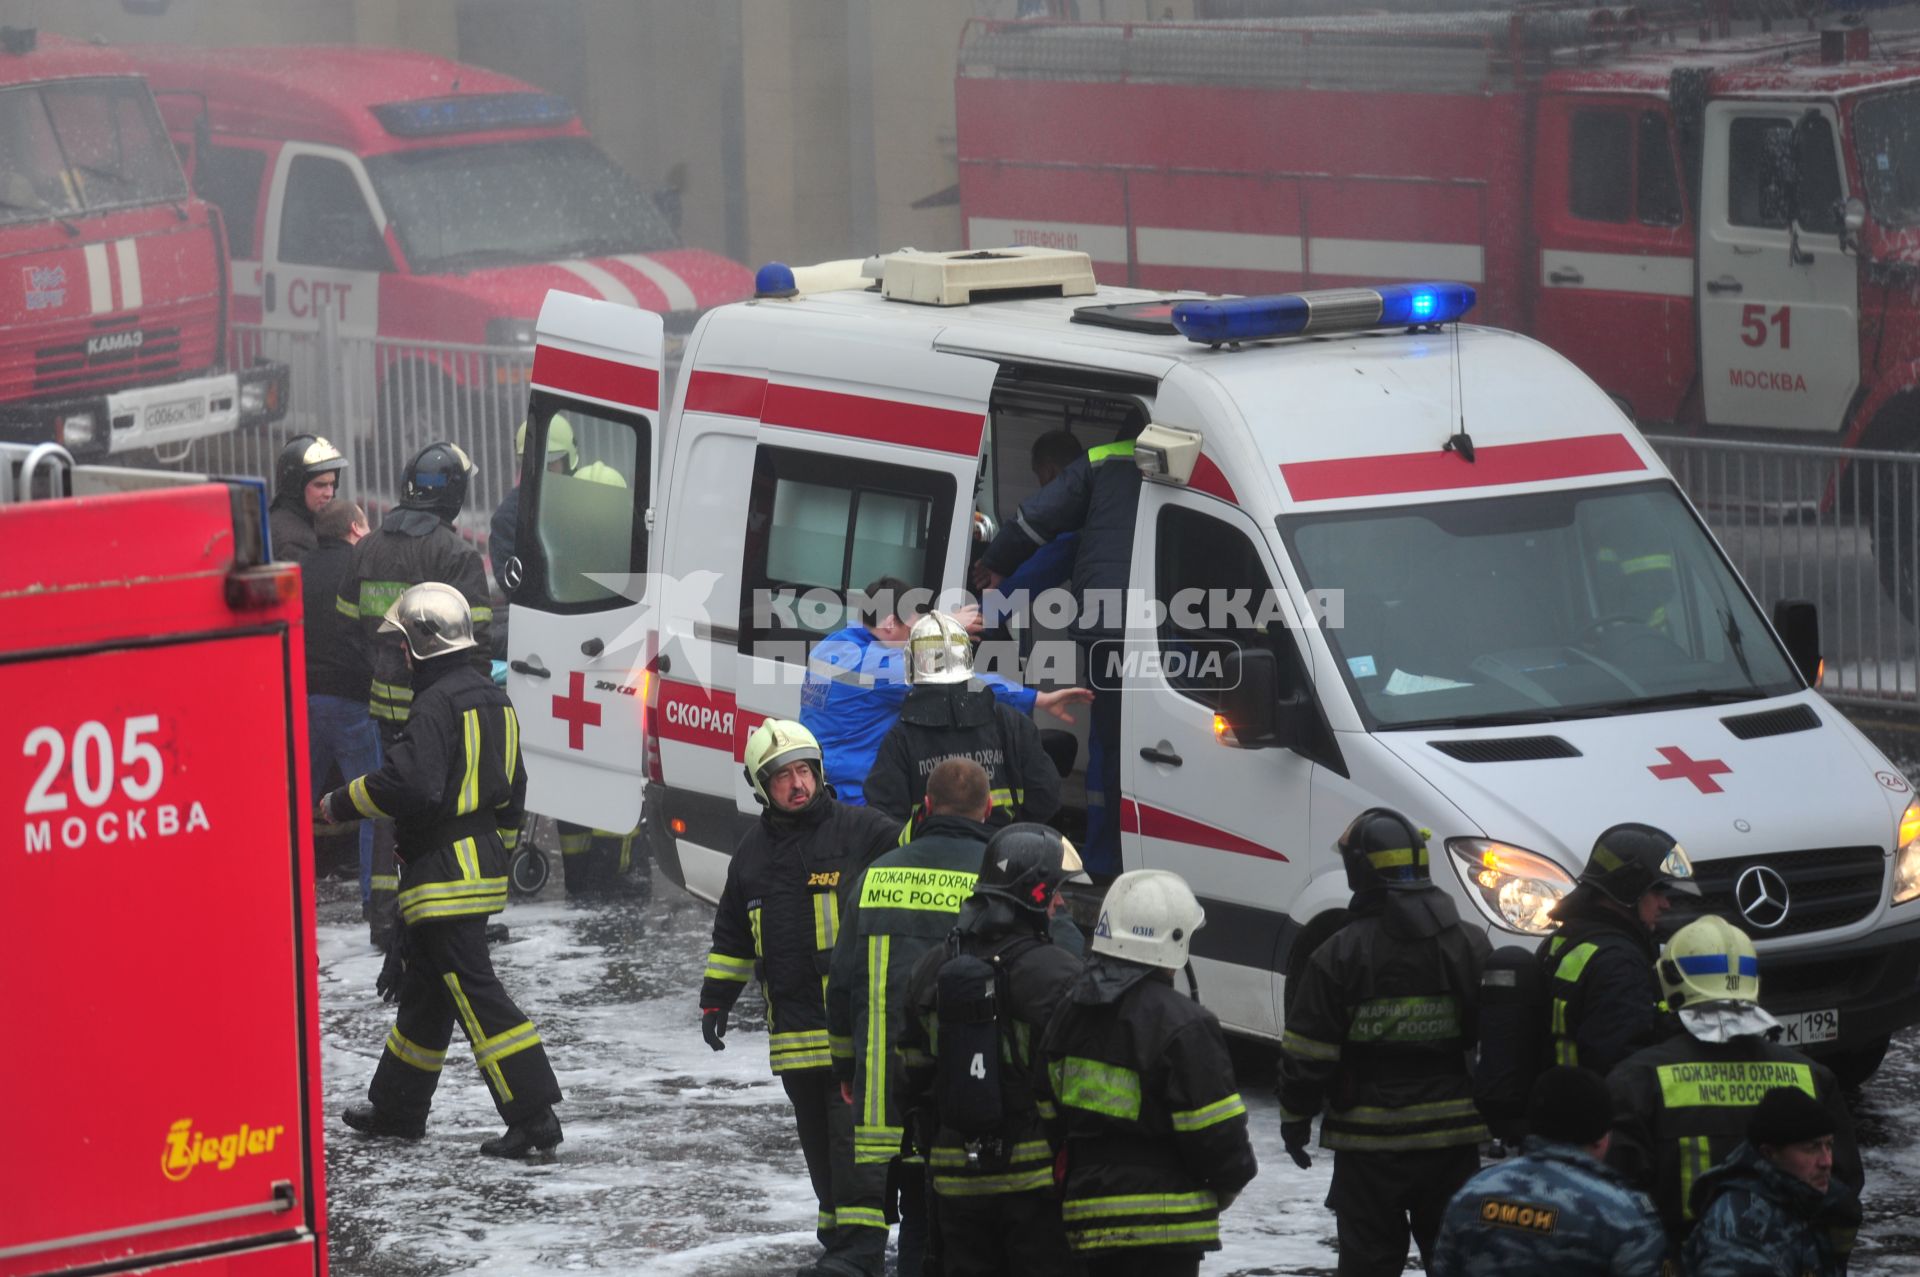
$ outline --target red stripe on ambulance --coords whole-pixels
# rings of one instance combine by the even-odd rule
[[[685,410],[759,420],[766,425],[977,457],[986,424],[984,414],[788,385],[735,374],[695,373],[689,385]]]
[[[1286,862],[1290,859],[1282,853],[1223,830],[1126,797],[1122,803],[1120,828],[1123,832],[1264,859]]]
[[[537,346],[531,380],[539,386],[588,398],[656,411],[659,403],[659,374],[656,370],[544,345]]]
[[[755,711],[738,708],[734,693],[723,689],[704,689],[696,685],[664,680],[660,683],[659,707],[651,719],[659,738],[727,752],[737,761],[743,760],[746,736],[768,716]]]
[[[685,404],[685,411],[745,418],[759,420],[767,386],[766,379],[730,374],[696,371],[690,379]]]
[[[1281,464],[1280,471],[1292,498],[1299,502],[1512,485],[1612,473],[1644,471],[1647,466],[1625,436],[1610,434],[1477,447],[1475,461],[1469,463],[1457,453],[1440,450]]]

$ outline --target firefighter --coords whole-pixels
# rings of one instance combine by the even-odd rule
[[[1759,1005],[1759,964],[1753,943],[1738,927],[1710,914],[1685,925],[1670,938],[1658,961],[1658,977],[1668,1005],[1675,1009],[1683,1032],[1626,1057],[1608,1078],[1613,1110],[1613,1135],[1608,1160],[1651,1194],[1676,1249],[1695,1222],[1693,1189],[1709,1170],[1733,1154],[1762,1095],[1774,1086],[1794,1086],[1826,1107],[1834,1135],[1833,1173],[1857,1192],[1864,1180],[1845,1102],[1832,1071],[1801,1053],[1769,1040],[1779,1023]]]
[[[908,1017],[901,1050],[914,1103],[916,1143],[926,1152],[934,1193],[937,1270],[947,1277],[988,1277],[993,1274],[1071,1274],[1075,1271],[1054,1189],[1054,1149],[1044,1125],[1054,1112],[1047,1103],[1037,1044],[1057,1004],[1083,964],[1051,941],[1050,923],[1064,881],[1085,881],[1076,850],[1058,832],[1032,822],[1000,828],[988,842],[977,882],[945,944],[921,955],[907,986]]]
[[[416,694],[408,721],[378,770],[320,798],[317,815],[325,821],[356,811],[362,818],[394,820],[402,865],[399,904],[402,930],[377,981],[380,994],[400,1005],[368,1092],[368,1103],[344,1110],[347,1125],[369,1134],[421,1139],[456,1020],[463,1029],[507,1131],[480,1146],[488,1156],[517,1158],[551,1150],[562,1141],[561,1126],[552,1108],[562,1097],[539,1034],[497,981],[486,943],[486,918],[507,905],[509,857],[523,820],[526,774],[518,746],[519,726],[508,697],[471,660],[477,644],[468,603],[458,590],[436,581],[406,589],[381,618],[382,631],[401,635]]]
[[[1527,1101],[1527,1124],[1532,1132],[1521,1155],[1490,1166],[1473,1177],[1449,1203],[1435,1244],[1428,1277],[1654,1277],[1663,1270],[1668,1241],[1650,1199],[1604,1162],[1609,1136],[1608,1097],[1605,1081],[1588,1069],[1553,1065],[1536,1078]]]
[[[1691,1199],[1699,1222],[1685,1244],[1686,1271],[1694,1277],[1804,1277],[1844,1277],[1853,1236],[1861,1220],[1860,1202],[1852,1189],[1833,1175],[1836,1127],[1829,1110],[1794,1086],[1768,1090],[1747,1122],[1746,1141],[1695,1185]]]
[[[730,1010],[757,968],[768,1007],[770,1063],[793,1105],[800,1141],[819,1207],[816,1232],[826,1252],[813,1271],[823,1274],[879,1274],[889,1228],[880,1210],[855,1205],[854,1114],[833,1073],[823,992],[840,918],[840,885],[897,842],[899,824],[873,811],[839,803],[822,778],[819,742],[797,722],[768,718],[749,734],[744,753],[744,772],[764,810],[733,852],[718,907],[701,992],[702,1035],[712,1050],[723,1050]]]
[[[1645,824],[1626,823],[1613,826],[1599,836],[1573,890],[1551,910],[1560,927],[1540,945],[1539,953],[1551,982],[1550,1030],[1555,1063],[1584,1066],[1604,1076],[1632,1051],[1667,1037],[1675,1028],[1660,1004],[1659,984],[1654,974],[1655,927],[1672,906],[1672,894],[1700,895],[1687,854],[1669,834]]]
[[[337,493],[342,471],[350,464],[329,440],[306,433],[291,438],[279,452],[275,466],[275,493],[269,511],[269,530],[274,561],[300,563],[318,547],[314,517]]]
[[[1462,925],[1452,901],[1431,881],[1424,834],[1397,811],[1374,807],[1356,817],[1337,842],[1353,895],[1347,922],[1298,969],[1299,987],[1282,1035],[1279,1091],[1282,1140],[1299,1167],[1311,1165],[1306,1149],[1312,1117],[1326,1107],[1319,1144],[1336,1152],[1327,1206],[1336,1214],[1341,1277],[1401,1272],[1410,1235],[1427,1260],[1447,1201],[1478,1167],[1478,1144],[1489,1136],[1473,1102],[1468,1059],[1476,1040],[1475,998],[1489,945],[1482,931]]]
[[[1204,1252],[1220,1249],[1218,1218],[1257,1172],[1246,1116],[1219,1021],[1199,1001],[1188,957],[1192,936],[1205,922],[1204,913],[1182,877],[1165,870],[1138,870],[1119,876],[1106,893],[1092,940],[1093,957],[1071,985],[1043,1037],[1041,1046],[1064,1164],[1062,1212],[1070,1245],[1086,1271],[1129,1277],[1195,1274]],[[1185,970],[1189,992],[1176,991],[1172,977]]]
[[[952,758],[941,762],[927,779],[928,813],[912,842],[885,853],[852,882],[833,958],[827,997],[829,1042],[836,1076],[854,1110],[854,1156],[857,1183],[850,1206],[885,1209],[890,1173],[897,1190],[900,1221],[899,1269],[919,1277],[926,1246],[924,1158],[902,1155],[906,1106],[902,1103],[903,1074],[896,1055],[906,1021],[906,982],[918,959],[950,931],[959,908],[973,891],[992,829],[987,822],[993,810],[988,773],[970,758]]]
[[[449,442],[433,442],[417,454],[405,469],[402,504],[384,518],[379,528],[356,544],[335,606],[340,614],[356,622],[372,672],[369,711],[381,733],[383,748],[391,750],[406,722],[413,694],[404,646],[387,641],[380,632],[382,620],[396,598],[410,586],[436,581],[455,588],[467,601],[478,648],[466,657],[490,673],[487,628],[492,615],[481,553],[454,530],[453,522],[463,507],[475,467],[464,451]],[[370,939],[384,949],[392,937],[396,883],[392,829],[376,825]]]
[[[1031,718],[999,702],[993,693],[973,681],[973,645],[961,624],[946,613],[929,612],[913,625],[908,646],[908,676],[913,685],[895,723],[881,743],[865,785],[868,805],[897,819],[916,817],[926,795],[928,774],[946,758],[972,758],[990,773],[995,824],[1047,820],[1060,806],[1061,779]]]

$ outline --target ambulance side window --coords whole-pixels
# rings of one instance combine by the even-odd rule
[[[952,477],[921,470],[794,449],[764,446],[757,448],[749,502],[742,577],[741,633],[750,634],[759,654],[775,659],[804,658],[804,646],[849,622],[848,596],[881,576],[895,576],[916,587],[937,588],[952,521],[955,495]],[[803,646],[792,651],[776,645],[797,643]]]
[[[572,404],[547,394],[535,393],[528,410],[528,454],[543,457],[560,421],[570,433],[572,451],[537,476],[530,515],[523,505],[520,528],[533,528],[532,543],[516,547],[526,572],[512,599],[562,613],[592,612],[637,601],[640,592],[630,582],[624,591],[609,584],[608,577],[643,581],[647,562],[645,512],[650,501],[651,423],[647,417]]]
[[[294,158],[288,170],[279,254],[285,262],[349,270],[382,271],[391,269],[386,247],[352,171],[343,162],[319,156],[303,155]]]
[[[209,145],[202,150],[194,169],[193,182],[195,193],[220,208],[230,254],[233,258],[250,259],[255,255],[257,217],[265,164],[265,153],[243,148]]]
[[[1278,620],[1270,601],[1272,582],[1255,544],[1237,527],[1201,512],[1172,504],[1161,511],[1156,531],[1155,596],[1166,612],[1158,635],[1162,669],[1170,687],[1212,708],[1220,704],[1222,667],[1206,658],[1232,647],[1268,648],[1278,655],[1282,688],[1299,683],[1298,648]]]

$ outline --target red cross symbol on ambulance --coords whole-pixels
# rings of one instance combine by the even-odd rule
[[[1648,766],[1648,770],[1659,780],[1682,779],[1689,781],[1703,794],[1722,792],[1722,786],[1712,777],[1722,774],[1730,774],[1733,769],[1721,760],[1715,759],[1694,760],[1679,747],[1660,747],[1657,752],[1667,760],[1665,764]]]
[[[568,722],[569,749],[584,750],[585,727],[599,725],[601,721],[601,707],[598,703],[587,700],[584,695],[584,673],[576,671],[571,673],[568,695],[553,695],[553,716]]]

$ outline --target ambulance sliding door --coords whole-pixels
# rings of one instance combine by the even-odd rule
[[[746,733],[766,717],[798,718],[808,657],[817,640],[857,620],[857,597],[872,581],[888,575],[935,593],[962,588],[988,402],[997,367],[988,361],[937,353],[878,324],[837,321],[831,331],[795,332],[790,319],[762,332],[763,371],[742,561],[735,753],[741,755]],[[741,811],[758,810],[743,775],[735,783]]]
[[[664,330],[659,314],[554,291],[541,310],[532,379],[514,555],[493,567],[510,602],[508,690],[517,711],[528,769],[530,811],[620,833],[638,827],[642,801],[645,719],[645,673],[657,591],[647,575],[648,535],[658,471],[658,417]],[[565,460],[545,461],[551,450],[567,454]]]
[[[1310,876],[1304,842],[1313,762],[1291,749],[1235,749],[1216,740],[1213,716],[1233,667],[1226,658],[1234,649],[1274,651],[1281,688],[1304,683],[1303,663],[1295,638],[1276,617],[1286,590],[1253,521],[1239,509],[1211,496],[1154,482],[1142,485],[1131,572],[1136,588],[1149,586],[1167,618],[1157,627],[1132,621],[1123,644],[1100,644],[1093,653],[1092,676],[1099,684],[1122,689],[1122,851],[1126,868],[1166,868],[1184,876],[1206,911],[1206,925],[1192,938],[1191,955],[1204,1000],[1226,1024],[1251,1034],[1277,1037],[1276,990],[1280,958],[1294,929],[1285,911]]]

